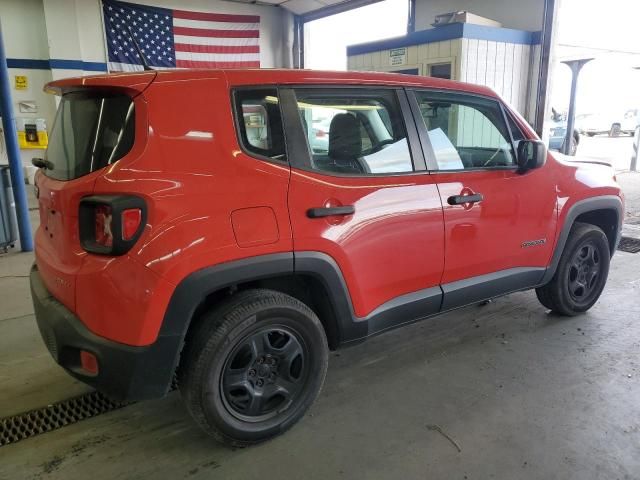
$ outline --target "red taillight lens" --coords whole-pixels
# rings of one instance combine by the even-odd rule
[[[106,205],[100,205],[95,207],[94,213],[95,215],[95,242],[99,245],[106,247],[111,247],[113,244],[112,221],[112,210],[110,206]]]
[[[142,213],[141,209],[127,209],[122,212],[122,238],[127,241],[132,239],[138,231],[140,224],[142,220]]]

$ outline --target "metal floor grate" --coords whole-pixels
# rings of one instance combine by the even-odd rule
[[[640,239],[628,237],[623,236],[618,246],[618,250],[623,251],[629,253],[640,253]]]
[[[0,447],[61,428],[98,415],[122,408],[133,403],[114,402],[100,392],[94,391],[89,393],[27,412],[6,418],[0,419]],[[170,392],[178,388],[177,379],[175,375],[170,388]]]
[[[90,393],[54,404],[47,407],[37,409],[21,414],[5,418],[0,420],[0,447],[10,444],[78,422],[107,412],[121,408],[128,404],[113,402],[102,394],[94,391]]]

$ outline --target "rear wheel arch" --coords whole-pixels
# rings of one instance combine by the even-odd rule
[[[216,305],[241,291],[258,288],[276,291],[292,296],[306,305],[317,315],[323,326],[330,349],[335,349],[346,340],[350,339],[352,332],[344,332],[352,323],[352,310],[349,295],[341,273],[336,263],[327,255],[317,252],[296,252],[296,265],[301,268],[294,268],[294,253],[273,254],[250,258],[217,265],[194,272],[181,281],[174,291],[165,314],[159,336],[180,336],[185,341],[203,315]],[[175,354],[174,369],[178,366],[180,355],[180,350]]]

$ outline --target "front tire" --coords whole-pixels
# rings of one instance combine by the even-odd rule
[[[539,300],[545,307],[557,313],[568,316],[574,316],[589,310],[599,298],[606,283],[609,269],[610,257],[610,251],[607,237],[601,229],[593,225],[580,223],[576,223],[572,228],[554,276],[549,283],[536,289],[536,293]]]
[[[316,399],[324,382],[328,363],[328,349],[326,337],[319,319],[306,305],[294,298],[276,291],[255,289],[240,292],[203,316],[188,336],[178,374],[178,384],[188,411],[203,430],[221,442],[237,447],[252,445],[281,434],[297,422]]]

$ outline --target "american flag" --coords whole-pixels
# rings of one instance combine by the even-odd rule
[[[221,68],[260,67],[259,26],[260,16],[210,13],[168,9],[129,3],[112,0],[103,0],[104,21],[110,71],[129,71],[142,69],[142,61],[136,46],[136,42],[149,66],[161,68]]]

